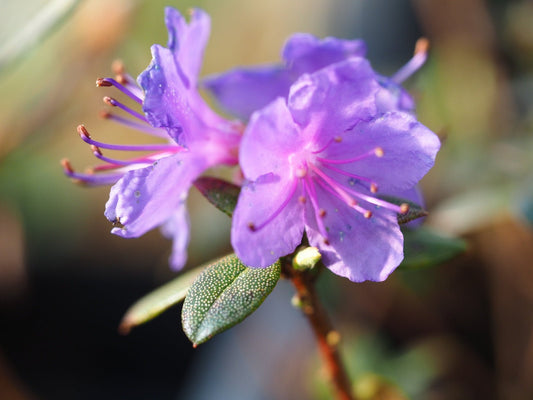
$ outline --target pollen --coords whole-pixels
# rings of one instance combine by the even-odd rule
[[[254,223],[253,222],[249,222],[247,225],[250,231],[254,232],[256,231],[256,227]]]
[[[404,214],[408,213],[410,208],[408,204],[406,203],[402,203],[400,206],[400,213],[402,214]]]
[[[366,219],[370,219],[372,216],[373,215],[372,212],[367,210],[368,211],[363,212],[365,213],[363,214]]]
[[[381,147],[377,147],[374,151],[374,154],[378,157],[380,158],[384,156],[384,152],[382,148]]]
[[[378,192],[378,188],[377,184],[373,183],[370,184],[370,189],[371,193],[375,193],[374,194]]]

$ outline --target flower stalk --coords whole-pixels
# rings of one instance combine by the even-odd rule
[[[340,341],[340,335],[333,327],[327,314],[319,299],[314,283],[316,275],[316,271],[310,270],[295,270],[289,261],[282,264],[282,270],[285,277],[290,279],[296,290],[299,305],[310,324],[317,340],[320,353],[322,357],[327,376],[336,393],[336,399],[341,400],[357,400],[353,392],[352,385],[341,358],[338,346]]]

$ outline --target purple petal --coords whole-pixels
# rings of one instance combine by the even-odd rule
[[[179,270],[182,269],[186,262],[187,258],[187,248],[190,237],[190,222],[188,214],[184,200],[165,223],[161,226],[161,230],[164,236],[173,240],[172,252],[169,261],[170,266],[175,270]]]
[[[363,40],[346,40],[329,37],[321,39],[309,34],[298,33],[291,36],[286,43],[282,52],[282,56],[294,79],[298,78],[301,74],[314,72],[331,64],[343,61],[353,56],[360,57],[364,57],[366,53],[366,46]]]
[[[358,212],[352,209],[334,196],[317,187],[317,202],[327,212],[323,220],[327,231],[329,244],[325,244],[323,237],[319,234],[312,208],[308,206],[306,210],[306,231],[310,244],[319,248],[324,265],[337,275],[343,276],[355,282],[361,282],[366,280],[377,281],[383,281],[399,265],[403,258],[403,237],[398,225],[395,213],[375,210],[374,216],[368,219]]]
[[[367,60],[360,58],[352,58],[346,61],[329,66],[313,74],[303,76],[291,87],[288,104],[295,122],[305,128],[307,138],[314,141],[320,147],[345,131],[350,129],[360,121],[368,119],[376,114],[375,95],[379,88],[375,75]]]
[[[185,76],[187,80],[186,87],[196,86],[197,79],[202,63],[204,51],[210,34],[210,18],[205,12],[199,9],[195,9],[191,10],[189,25],[183,16],[176,9],[169,7],[165,7],[165,21],[169,34],[168,43],[168,47],[172,52],[177,61],[179,60]]]
[[[384,193],[390,193],[400,190],[406,190],[412,188],[429,170],[433,166],[436,154],[440,147],[440,142],[437,136],[408,113],[391,112],[369,122],[361,122],[350,132],[344,135],[342,142],[331,146],[321,154],[321,157],[336,160],[350,159],[371,152],[378,147],[383,150],[384,155],[380,157],[372,155],[360,160],[345,164],[340,164],[339,167],[350,173],[368,178],[378,184],[380,191]]]
[[[286,97],[292,80],[286,70],[280,66],[262,66],[254,68],[237,68],[223,74],[211,76],[203,80],[203,85],[210,91],[225,110],[235,116],[243,120],[248,120],[253,112],[262,108],[279,96]]]
[[[304,144],[300,131],[293,121],[284,99],[279,98],[259,112],[253,115],[243,137],[239,154],[240,164],[246,179],[254,180],[264,174],[271,172],[284,176],[288,176],[290,169],[288,157],[291,153],[301,149]]]
[[[298,200],[298,196],[294,186],[298,183],[292,179],[281,180],[279,176],[270,174],[260,178],[255,182],[251,182],[243,186],[233,217],[231,236],[232,245],[237,255],[249,267],[266,267],[275,262],[278,258],[294,251],[301,241],[304,227],[303,220],[303,206]],[[250,223],[259,228],[255,231],[250,230]]]
[[[138,237],[167,221],[182,204],[192,183],[208,166],[208,162],[201,156],[191,152],[184,152],[160,160],[148,167],[128,172],[111,188],[110,197],[106,205],[105,215],[111,221],[120,222],[124,227],[113,228],[112,233],[128,238]]]

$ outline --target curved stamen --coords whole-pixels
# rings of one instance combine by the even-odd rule
[[[289,190],[289,193],[280,206],[264,221],[261,224],[257,225],[251,222],[247,225],[252,232],[256,232],[263,228],[267,225],[281,213],[281,212],[287,205],[293,197],[297,187],[298,180],[294,179]]]
[[[312,152],[310,153],[314,154],[318,154],[326,150],[330,145],[334,143],[338,143],[342,142],[342,137],[338,136],[336,136],[328,141],[327,144],[320,149]]]
[[[370,183],[370,187],[369,190],[374,193],[377,192],[377,184],[374,182],[369,178],[354,174],[350,173],[339,168],[337,168],[332,165],[325,163],[324,166],[325,167],[333,171],[337,172],[341,174],[358,180]]]
[[[113,184],[119,180],[123,175],[123,173],[109,174],[103,174],[97,175],[89,173],[79,173],[75,171],[72,167],[68,159],[64,159],[60,161],[65,175],[72,179],[77,183],[90,186],[108,185]]]
[[[115,87],[131,98],[138,103],[142,105],[143,101],[141,98],[140,98],[127,88],[118,82],[114,79],[110,78],[98,78],[96,81],[96,86],[99,87],[106,87],[113,86]]]
[[[317,182],[322,188],[341,200],[347,204],[347,205],[363,215],[367,219],[372,216],[372,212],[362,207],[353,199],[348,196],[347,198],[343,197],[336,191],[325,183],[318,179]],[[346,201],[348,198],[350,201]]]
[[[329,236],[324,224],[323,219],[325,215],[325,211],[319,208],[317,200],[316,191],[314,187],[312,179],[307,175],[303,181],[304,190],[308,195],[311,201],[312,206],[314,210],[315,220],[317,224],[319,232],[323,236],[325,244],[329,244]]]
[[[404,203],[398,206],[399,205],[394,204],[378,198],[361,193],[349,188],[345,188],[346,191],[359,198],[371,204],[391,210],[399,214],[404,214],[409,211],[409,207],[407,203]]]
[[[133,116],[145,122],[147,122],[147,121],[146,117],[138,112],[137,112],[123,104],[119,102],[115,99],[108,96],[103,97],[104,104],[105,103],[108,105],[113,107],[117,107],[123,110]]]
[[[391,77],[392,81],[398,84],[400,84],[409,78],[413,74],[425,63],[427,59],[427,55],[429,47],[429,41],[425,38],[419,38],[415,46],[415,52],[413,57]]]
[[[373,156],[375,156],[379,158],[383,156],[384,152],[382,148],[380,147],[376,147],[368,152],[350,159],[339,160],[335,160],[327,159],[319,157],[315,158],[319,161],[323,163],[334,164],[345,164],[355,162]]]
[[[111,150],[132,151],[170,151],[175,152],[179,151],[184,148],[176,145],[163,144],[141,145],[122,145],[110,144],[97,141],[93,140],[86,129],[83,125],[79,125],[77,129],[78,132],[83,141],[91,145],[94,145],[98,147]]]
[[[100,171],[118,168],[122,166],[126,166],[140,164],[139,167],[143,167],[143,164],[149,165],[153,163],[153,162],[170,155],[175,154],[175,152],[166,152],[153,153],[145,157],[135,158],[136,159],[122,160],[114,159],[103,155],[100,149],[94,146],[93,153],[95,157],[110,164],[93,167],[93,171]]]
[[[128,127],[157,137],[164,138],[168,138],[168,134],[165,129],[161,128],[155,128],[150,125],[146,123],[139,123],[118,115],[116,115],[106,111],[102,111],[100,115],[102,118],[111,120],[118,123]]]

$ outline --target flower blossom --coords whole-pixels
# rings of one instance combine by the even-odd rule
[[[143,108],[141,113],[110,97],[103,98],[107,104],[125,111],[130,117],[106,113],[105,117],[137,130],[166,140],[168,142],[146,145],[115,145],[94,140],[84,126],[78,126],[78,132],[83,140],[91,146],[94,155],[108,164],[93,167],[88,173],[75,172],[68,161],[63,161],[65,173],[72,178],[87,185],[113,184],[104,214],[115,226],[111,232],[126,238],[138,237],[160,225],[165,236],[173,238],[173,249],[170,261],[171,266],[177,269],[182,267],[186,260],[186,249],[189,238],[189,224],[185,201],[193,181],[209,168],[220,165],[237,165],[237,150],[243,129],[240,123],[224,119],[211,110],[201,97],[197,87],[198,76],[206,43],[210,32],[210,21],[207,14],[198,9],[192,10],[189,24],[176,9],[165,8],[165,21],[169,33],[168,48],[154,44],[151,49],[153,58],[146,70],[139,75],[136,84],[132,77],[119,68],[117,79],[105,78],[97,80],[97,86],[113,86]],[[102,149],[113,150],[149,152],[147,155],[120,160],[104,156]]]
[[[356,282],[367,280],[382,281],[397,267],[403,258],[403,238],[396,216],[407,211],[407,204],[397,205],[384,200],[381,195],[398,195],[411,190],[433,165],[440,143],[436,135],[420,123],[409,113],[395,110],[383,112],[376,97],[383,87],[365,58],[353,57],[300,77],[291,87],[287,98],[280,97],[251,116],[240,147],[240,164],[247,182],[243,187],[233,216],[232,243],[238,257],[246,264],[253,267],[266,267],[280,257],[292,253],[301,242],[305,233],[311,245],[319,248],[324,263],[332,272]]]
[[[366,53],[366,46],[363,40],[347,40],[330,37],[319,39],[309,34],[298,33],[291,36],[287,41],[282,51],[283,65],[266,65],[257,67],[241,68],[236,68],[228,72],[208,77],[203,80],[203,84],[227,111],[243,120],[247,120],[254,111],[262,108],[278,97],[287,97],[290,87],[302,74],[315,72],[324,67],[347,59],[351,57],[364,57]],[[428,41],[423,38],[417,42],[414,57],[390,78],[378,74],[374,74],[382,89],[376,93],[376,102],[380,111],[390,111],[395,110],[413,112],[415,104],[410,95],[400,85],[422,66],[427,59]]]

